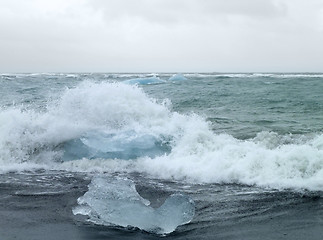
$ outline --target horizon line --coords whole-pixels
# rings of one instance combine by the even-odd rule
[[[128,72],[124,71],[117,72],[119,71],[106,71],[108,72],[102,71],[47,71],[49,72],[43,71],[39,71],[27,72],[19,71],[17,72],[0,72],[1,75],[12,74],[306,74],[304,73],[311,74],[323,74],[323,70],[322,72],[318,71],[294,71],[296,72],[290,71],[186,71],[152,71],[130,71]]]

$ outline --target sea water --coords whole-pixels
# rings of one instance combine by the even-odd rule
[[[147,74],[0,74],[0,179],[1,203],[2,215],[0,233],[8,239],[25,236],[37,239],[50,228],[65,231],[65,237],[84,239],[111,237],[116,239],[133,238],[158,238],[162,236],[170,238],[239,239],[249,239],[289,237],[293,240],[312,232],[312,239],[319,239],[323,232],[323,203],[321,199],[323,187],[323,94],[323,74],[293,73],[257,73],[225,74],[221,73]],[[14,220],[24,228],[15,229]],[[59,238],[56,230],[53,239]]]

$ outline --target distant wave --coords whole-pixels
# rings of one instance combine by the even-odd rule
[[[286,79],[309,78],[323,78],[323,73],[185,73],[181,74],[167,73],[107,73],[102,75],[105,77],[103,78],[112,80],[119,79],[123,81],[135,82],[136,80],[141,81],[148,80],[152,80],[156,82],[157,78],[161,82],[166,82],[166,80],[172,81],[172,77],[177,76],[181,76],[181,79],[194,78],[200,79],[207,78],[225,79],[228,78],[270,78]],[[90,79],[95,78],[96,73],[21,73],[17,74],[11,73],[0,73],[0,79],[12,79],[28,77],[38,77],[43,76],[57,78],[55,77],[66,78],[72,78],[87,77]]]
[[[323,74],[321,73],[212,73],[214,74],[206,73],[187,73],[186,76],[194,78],[210,78],[208,77],[217,78],[322,78]]]

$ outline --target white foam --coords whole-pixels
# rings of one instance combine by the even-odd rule
[[[283,145],[273,149],[269,149],[261,144],[250,141],[240,141],[226,135],[218,135],[205,140],[202,144],[198,142],[192,143],[185,141],[185,147],[181,150],[181,143],[175,147],[170,155],[153,159],[143,159],[137,169],[145,169],[144,171],[150,174],[164,178],[185,179],[192,182],[209,182],[242,183],[251,185],[255,184],[261,186],[279,188],[305,188],[313,190],[323,190],[323,162],[322,137],[318,137],[312,141],[302,145]]]
[[[162,134],[172,133],[173,129],[171,128],[166,131],[169,118],[172,113],[168,110],[169,102],[165,101],[158,104],[155,99],[148,98],[140,88],[119,83],[102,83],[84,82],[75,88],[66,90],[64,94],[56,102],[52,102],[46,112],[37,112],[33,110],[28,110],[16,108],[12,108],[0,111],[0,165],[3,165],[26,162],[43,162],[45,158],[51,161],[58,159],[61,152],[53,150],[56,146],[66,141],[80,137],[85,133],[89,132],[102,131],[115,134],[121,132],[132,131],[140,133],[142,135],[148,134],[152,136],[158,136]],[[177,127],[175,122],[172,126]]]

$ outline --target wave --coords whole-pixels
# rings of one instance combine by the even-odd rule
[[[165,74],[149,73],[111,73],[109,74],[105,74],[103,75],[107,78],[114,79],[126,79],[143,78],[158,77],[163,75]]]
[[[323,78],[323,74],[321,73],[211,73],[187,73],[186,76],[194,78],[215,78],[219,79],[234,78],[277,78],[281,79],[290,78]]]
[[[67,89],[60,99],[51,103],[44,112],[38,112],[35,110],[27,110],[16,107],[12,108],[4,109],[0,112],[0,121],[1,125],[0,130],[0,162],[5,163],[19,163],[29,161],[37,162],[44,158],[43,153],[54,154],[51,158],[59,159],[63,153],[60,148],[61,144],[75,139],[79,139],[92,132],[104,132],[107,134],[119,134],[131,131],[140,135],[149,135],[158,139],[161,134],[162,125],[168,124],[159,120],[167,118],[170,113],[167,107],[167,100],[157,105],[156,100],[148,98],[141,89],[136,87],[118,83],[98,83],[84,82],[75,88],[71,89]]]
[[[67,89],[59,99],[50,103],[46,111],[26,110],[17,107],[0,110],[0,171],[18,170],[39,167],[44,167],[71,171],[138,172],[161,178],[188,181],[194,183],[236,183],[275,188],[285,188],[317,190],[323,190],[323,134],[318,134],[310,138],[303,136],[283,136],[269,132],[259,133],[255,139],[240,140],[226,134],[215,134],[206,119],[194,114],[180,114],[171,110],[170,100],[159,101],[149,97],[139,87],[120,83],[97,83],[86,81],[71,89]],[[69,152],[77,152],[76,156],[68,157]]]
[[[166,83],[167,81],[155,76],[149,77],[148,75],[147,77],[131,78],[132,79],[123,80],[122,83],[133,85],[137,84],[138,85],[146,85],[157,84]],[[180,74],[175,74],[171,76],[170,76],[168,80],[168,81],[172,82],[183,81],[187,80],[187,79],[184,75]],[[168,75],[163,74],[162,77],[166,77]]]

